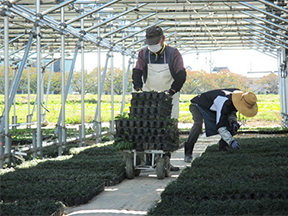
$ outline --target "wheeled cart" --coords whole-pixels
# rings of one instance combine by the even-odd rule
[[[138,151],[134,149],[130,151],[124,151],[127,153],[126,162],[126,174],[128,179],[132,179],[136,176],[140,176],[141,170],[156,170],[156,174],[158,179],[163,179],[170,176],[170,157],[166,154],[170,153],[162,150],[150,150]]]
[[[132,179],[136,176],[140,175],[141,170],[156,170],[157,178],[162,180],[166,176],[170,176],[170,152],[177,150],[179,146],[178,119],[171,119],[172,102],[172,98],[163,92],[142,92],[140,93],[132,93],[131,105],[130,110],[129,117],[123,116],[115,120],[116,126],[115,145],[118,149],[127,153],[126,162],[126,171],[128,179]]]

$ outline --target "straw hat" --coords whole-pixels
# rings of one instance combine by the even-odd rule
[[[258,111],[257,100],[257,99],[256,95],[252,92],[245,92],[237,90],[234,90],[232,94],[232,101],[236,109],[242,114],[247,117],[252,117],[256,115]]]

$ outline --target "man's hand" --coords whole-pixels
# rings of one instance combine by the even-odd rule
[[[166,90],[163,92],[167,95],[172,97],[176,92],[175,90],[171,89],[167,90]]]
[[[142,91],[142,88],[137,88],[134,90],[138,91]]]
[[[237,141],[234,140],[231,144],[231,147],[236,150],[238,150],[240,147]]]

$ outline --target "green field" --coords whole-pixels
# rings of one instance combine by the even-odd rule
[[[258,105],[259,109],[258,114],[254,117],[249,119],[249,121],[275,121],[279,122],[281,120],[280,111],[280,100],[278,95],[274,95],[258,95]],[[65,118],[67,124],[76,124],[81,123],[81,95],[68,95],[65,110]],[[57,123],[58,118],[61,108],[61,95],[49,95],[47,105],[46,120],[51,123]],[[25,94],[16,95],[15,104],[15,112],[19,123],[25,123],[28,112],[28,96]],[[191,114],[189,111],[190,99],[196,95],[186,95],[182,94],[180,97],[180,109],[179,122],[188,123],[193,122]],[[89,123],[93,122],[97,105],[97,95],[85,95],[85,122]],[[111,95],[103,95],[101,101],[101,122],[109,122],[111,119]],[[122,95],[114,95],[114,117],[120,114]],[[125,99],[126,103],[125,104],[124,112],[129,113],[131,95],[127,95]],[[2,115],[4,107],[4,95],[0,95],[0,111]],[[31,95],[30,113],[32,112],[36,95]],[[37,108],[36,106],[33,116],[32,121],[37,121]],[[13,104],[10,113],[10,123],[14,112],[14,107]],[[239,120],[247,120],[244,116],[239,116]],[[46,103],[46,97],[44,94],[44,98],[43,107]]]

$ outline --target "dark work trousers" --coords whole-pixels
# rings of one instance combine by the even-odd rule
[[[199,136],[202,132],[203,119],[203,115],[202,114],[198,108],[197,105],[193,104],[190,104],[189,109],[192,114],[192,117],[194,122],[189,134],[188,140],[186,141],[184,145],[185,151],[185,156],[192,156],[193,149],[195,144],[197,141]]]

